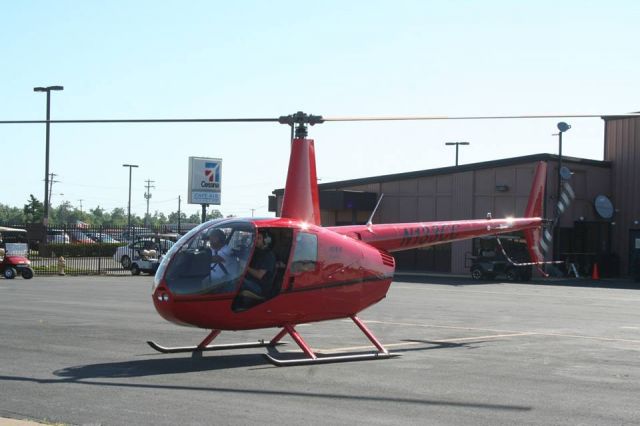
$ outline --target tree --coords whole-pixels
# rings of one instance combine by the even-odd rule
[[[128,218],[123,208],[114,208],[110,214],[110,219],[108,225],[118,227],[126,226],[129,223],[127,222]],[[134,216],[132,216],[132,224],[134,224],[134,219],[133,221]]]
[[[30,198],[27,204],[25,204],[23,209],[25,222],[30,223],[37,223],[42,222],[44,215],[44,206],[42,202],[35,198],[33,194],[30,194]]]
[[[64,201],[56,207],[50,209],[50,222],[60,225],[71,224],[75,225],[76,221],[80,219],[80,211],[74,208],[69,201]]]
[[[0,204],[0,223],[11,225],[12,224],[21,224],[25,223],[25,216],[22,210],[16,207],[11,207],[7,205]]]
[[[192,213],[187,219],[188,222],[191,223],[200,223],[201,221],[201,215],[197,213]]]
[[[164,213],[159,212],[156,210],[153,215],[148,217],[148,225],[152,227],[158,227],[167,224],[167,218],[164,214]]]
[[[176,211],[177,212],[172,212],[168,215],[167,219],[168,223],[177,224],[178,222],[178,212]],[[179,219],[180,217],[180,222],[186,222],[187,220],[187,216],[185,212],[181,210],[180,214]]]
[[[207,221],[210,220],[216,219],[223,218],[223,216],[221,212],[219,210],[215,209],[207,213],[206,218]]]
[[[102,226],[105,222],[105,211],[99,206],[96,207],[96,208],[88,210],[90,215],[88,221],[91,225],[96,226]]]

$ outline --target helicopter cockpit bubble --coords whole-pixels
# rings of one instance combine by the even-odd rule
[[[164,281],[171,292],[176,295],[205,295],[229,293],[236,290],[244,274],[255,239],[255,227],[252,222],[226,219],[211,221],[201,225],[191,231],[179,240],[166,255],[157,271],[154,283],[154,290],[160,282]]]

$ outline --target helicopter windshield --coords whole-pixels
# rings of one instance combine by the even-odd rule
[[[246,268],[248,259],[255,240],[255,230],[253,224],[249,222],[225,222],[208,223],[195,229],[186,235],[172,248],[163,261],[156,276],[156,282],[164,275],[164,279],[171,292],[177,295],[188,295],[221,294],[233,292],[237,288]]]

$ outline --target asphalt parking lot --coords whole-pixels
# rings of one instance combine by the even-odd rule
[[[385,360],[279,368],[271,365],[263,358],[264,349],[211,352],[202,355],[154,353],[144,342],[151,339],[168,346],[197,344],[207,331],[180,327],[163,321],[155,312],[150,299],[151,277],[41,277],[0,281],[0,417],[67,424],[142,425],[198,424],[434,424],[450,425],[577,424],[640,424],[640,290],[621,282],[530,284],[477,283],[465,278],[425,278],[420,282],[394,282],[386,299],[360,315],[379,339],[401,357]],[[370,350],[368,342],[350,321],[334,321],[297,327],[310,345],[324,353]],[[220,342],[240,342],[273,337],[276,329],[221,333]],[[298,350],[293,343],[279,350]]]

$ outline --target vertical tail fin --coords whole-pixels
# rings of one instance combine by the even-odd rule
[[[525,213],[525,217],[543,217],[544,199],[545,195],[546,175],[547,166],[545,162],[539,162],[536,169],[534,177],[531,191]],[[532,262],[541,264],[544,260],[544,254],[540,251],[542,228],[524,230],[525,237],[527,241],[527,247]],[[538,266],[538,270],[544,275],[548,275]]]
[[[301,220],[317,225],[321,225],[321,221],[319,203],[314,144],[313,140],[302,138],[295,138],[292,142],[290,159],[281,215],[283,217]]]

